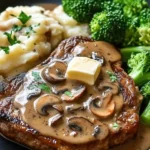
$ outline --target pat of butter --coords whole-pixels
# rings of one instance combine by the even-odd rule
[[[78,80],[86,83],[90,85],[94,85],[95,82],[100,72],[101,67],[99,62],[95,60],[85,57],[74,57],[70,62],[67,69],[66,74],[66,78],[71,79]]]

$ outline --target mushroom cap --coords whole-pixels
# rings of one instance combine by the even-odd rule
[[[117,93],[118,95],[119,90],[118,86],[116,84],[109,82],[105,82],[107,81],[103,82],[100,82],[99,86],[98,87],[99,90],[106,90],[106,88],[108,88],[112,94],[116,95]]]
[[[99,117],[104,118],[106,118],[113,114],[115,109],[115,103],[116,102],[112,101],[112,94],[108,94],[104,99],[102,99],[98,97],[93,99],[90,104],[90,108],[91,112]]]
[[[71,104],[73,105],[66,106],[66,111],[69,113],[74,113],[75,111],[84,110],[85,109],[84,106],[83,106],[79,104]]]
[[[61,97],[61,99],[67,102],[72,102],[79,99],[84,93],[86,89],[87,88],[83,85],[82,85],[78,87],[74,89],[73,89],[70,91],[71,95],[69,95],[63,94]]]
[[[60,98],[53,94],[46,94],[42,96],[36,100],[35,100],[34,104],[34,108],[36,111],[37,112],[42,115],[48,115],[47,109],[51,107],[52,108],[57,110],[58,111],[60,110],[58,109],[57,109],[56,104],[62,103],[61,102]]]
[[[40,95],[42,92],[43,91],[39,88],[35,88],[32,90],[30,90],[29,95],[28,93],[27,99],[30,100],[35,97]]]
[[[93,123],[91,122],[87,119],[83,117],[73,117],[68,120],[68,127],[70,131],[71,133],[71,131],[75,133],[74,136],[75,136],[74,140],[79,144],[80,143],[85,143],[90,140],[93,141],[97,139],[99,140],[103,140],[104,139],[108,136],[109,132],[107,126],[100,122],[101,121],[96,121]]]
[[[50,118],[49,117],[48,124],[50,126],[55,126],[58,122],[63,116],[62,114],[56,114],[56,115]]]
[[[101,65],[101,67],[104,63],[104,57],[98,53],[96,52],[92,52],[92,59],[99,61],[99,62]]]
[[[44,78],[45,79],[51,83],[58,83],[65,80],[65,75],[67,67],[67,65],[62,61],[55,61],[53,62],[47,67],[43,70],[42,75]]]
[[[78,81],[70,80],[70,81],[63,83],[60,84],[52,87],[52,92],[56,94],[61,94],[61,99],[66,102],[73,102],[77,100],[82,96],[83,96],[84,93],[86,89],[86,86],[82,83]]]

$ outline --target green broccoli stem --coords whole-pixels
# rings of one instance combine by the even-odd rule
[[[147,106],[141,116],[141,122],[145,124],[146,125],[150,125],[150,101],[148,105],[149,106]]]
[[[133,71],[128,75],[131,77],[132,77],[136,85],[140,87],[142,86],[149,81],[150,81],[150,72],[144,73],[140,70],[138,71]]]
[[[150,53],[150,46],[136,46],[138,47],[133,47],[121,48],[120,50],[122,57],[123,62],[127,62],[129,58],[130,58],[132,53],[136,53],[134,54],[139,53],[143,51],[149,51]]]

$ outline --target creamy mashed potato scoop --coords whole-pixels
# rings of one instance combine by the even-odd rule
[[[0,18],[0,75],[2,75],[5,77],[15,75],[21,72],[26,71],[34,66],[40,62],[48,56],[53,48],[57,46],[60,41],[62,40],[63,28],[52,16],[50,11],[46,11],[44,8],[36,6],[29,7],[25,7],[21,6],[19,7],[11,7],[7,8],[4,12],[1,13]]]
[[[75,36],[90,36],[90,30],[89,25],[85,23],[85,24],[78,23],[77,21],[64,12],[62,5],[59,5],[59,6],[55,8],[52,12],[53,15],[56,20],[62,25],[64,29],[63,34],[64,38],[67,38]]]

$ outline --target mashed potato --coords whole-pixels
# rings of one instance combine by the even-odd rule
[[[62,26],[51,16],[51,12],[50,11],[46,11],[42,8],[37,6],[33,6],[31,7],[16,7],[12,8],[12,7],[6,9],[6,11],[2,12],[0,16],[0,75],[2,75],[5,77],[13,75],[15,75],[21,72],[26,71],[31,68],[38,63],[42,61],[45,57],[49,55],[52,49],[57,46],[57,44],[63,39],[62,34],[64,30]],[[28,17],[31,16],[31,17],[24,25],[18,18],[20,14],[22,10]],[[7,53],[5,52],[4,47],[10,52]],[[11,40],[12,40],[16,41],[12,44]]]
[[[58,20],[58,21],[64,28],[64,38],[69,38],[69,37],[82,35],[83,36],[88,36],[90,35],[90,31],[89,26],[88,24],[81,24],[79,23],[71,17],[67,15],[64,11],[62,6],[61,5],[57,7],[53,10],[53,14],[56,20]]]

